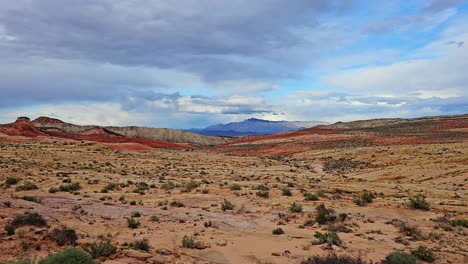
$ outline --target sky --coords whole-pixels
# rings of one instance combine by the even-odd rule
[[[452,0],[373,1],[343,0],[180,0],[174,1],[158,0],[0,0],[0,123],[11,123],[18,116],[51,116],[74,124],[130,125],[176,128],[196,128],[254,118],[273,120],[317,120],[331,122],[390,117],[414,117],[468,113],[468,1]]]

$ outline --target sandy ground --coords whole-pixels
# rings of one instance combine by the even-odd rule
[[[1,229],[0,236],[0,260],[12,260],[22,256],[42,257],[61,248],[47,235],[54,228],[62,225],[75,229],[79,237],[77,247],[108,238],[118,249],[117,253],[100,260],[105,263],[300,263],[306,256],[327,254],[334,251],[338,254],[359,255],[366,259],[378,262],[393,251],[409,251],[423,245],[432,249],[437,258],[435,263],[468,263],[468,228],[443,225],[433,220],[444,216],[450,219],[468,219],[468,143],[464,141],[432,144],[389,144],[378,146],[351,146],[344,148],[304,148],[291,151],[267,152],[259,155],[227,146],[219,149],[176,150],[152,149],[135,144],[102,144],[89,142],[40,140],[29,142],[17,138],[17,143],[0,143],[0,184],[8,177],[16,177],[20,180],[16,185],[0,187],[0,224],[5,225],[17,214],[25,212],[38,212],[46,218],[48,225],[44,227],[22,227],[23,231],[10,236]],[[337,232],[343,244],[333,249],[313,244],[315,231],[324,232],[332,226],[315,224],[316,207],[322,203],[338,213],[347,213],[348,217],[342,222],[337,221],[332,224],[347,227],[348,232]],[[417,210],[408,206],[408,198],[419,193],[424,193],[431,206],[429,211]],[[362,206],[354,204],[352,198],[365,190],[376,192],[377,196],[372,203]],[[422,234],[418,237],[402,233],[390,222],[397,219],[417,228]],[[63,180],[80,183],[81,189],[73,193],[63,192],[49,193],[49,189],[64,184]],[[127,244],[141,239],[147,239],[150,246],[149,254],[130,250]],[[183,248],[181,242],[184,235],[192,236],[202,249]],[[127,220],[136,211],[142,216],[135,218],[142,224],[133,230],[127,226]],[[14,190],[28,180],[39,188],[22,192]],[[260,185],[268,186],[269,198],[258,197],[256,188]],[[350,161],[351,167],[345,164],[327,168],[327,162],[341,159]],[[303,191],[318,194],[319,201],[304,201]],[[220,207],[225,198],[234,204],[234,210],[222,211]],[[302,205],[302,212],[294,213],[288,210],[293,202]],[[111,182],[119,187],[104,193],[100,190]],[[134,192],[141,181],[148,185],[141,194]],[[31,196],[41,200],[42,204],[23,200],[22,196]],[[190,181],[195,181],[200,186],[188,190],[184,187]],[[280,226],[285,232],[281,235],[273,235],[272,230]],[[292,196],[281,195],[284,187],[291,189]],[[315,135],[315,139],[323,142],[325,135]],[[158,216],[159,222],[150,222],[150,216]],[[240,190],[231,190],[234,184],[240,185]],[[173,201],[180,202],[182,207],[172,206]],[[26,250],[23,244],[31,245]],[[310,219],[310,225],[303,224]],[[212,226],[205,226],[210,221]]]

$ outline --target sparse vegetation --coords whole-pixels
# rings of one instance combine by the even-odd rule
[[[15,190],[18,191],[26,191],[31,190],[38,189],[37,185],[36,185],[33,183],[29,181],[24,181],[22,185],[18,186],[17,186]]]
[[[102,257],[108,257],[113,254],[117,252],[117,248],[112,244],[110,240],[104,240],[106,241],[95,242],[86,247],[85,249],[92,257],[96,259]]]
[[[282,228],[276,228],[271,232],[275,235],[279,235],[284,234],[284,232]]]
[[[294,203],[292,203],[289,208],[289,211],[293,213],[301,213],[302,211],[303,210],[302,205]]]
[[[182,247],[185,248],[191,248],[191,249],[195,248],[195,242],[193,237],[191,236],[189,236],[185,235],[182,240]]]
[[[148,252],[149,251],[149,247],[148,240],[144,239],[145,240],[137,240],[133,242],[132,246],[134,249]]]
[[[429,249],[423,246],[419,246],[416,250],[412,250],[411,253],[413,255],[418,259],[431,263],[435,261],[435,256],[433,252]]]
[[[329,231],[324,233],[318,232],[315,233],[314,236],[316,239],[316,241],[314,241],[314,244],[323,244],[327,243],[331,245],[333,245],[340,246],[342,242],[336,232]]]
[[[74,246],[78,238],[74,229],[69,228],[65,227],[62,227],[58,228],[54,228],[50,234],[51,239],[55,241],[59,246],[70,245],[70,246]]]
[[[355,257],[347,255],[338,255],[334,253],[324,256],[318,256],[320,255],[310,257],[305,260],[300,263],[302,264],[372,264],[365,261],[360,257]]]
[[[133,218],[127,218],[127,226],[132,229],[138,228],[140,226],[140,222],[137,220]]]
[[[235,206],[235,205],[226,199],[224,199],[224,200],[221,204],[221,209],[222,211],[233,210]]]
[[[57,263],[64,264],[97,264],[97,262],[92,259],[90,255],[83,251],[75,248],[69,248],[54,254],[49,255],[48,257],[43,260],[39,261],[39,264],[59,264]]]
[[[383,264],[416,264],[416,259],[413,255],[401,252],[395,252],[388,255],[383,262]]]
[[[422,194],[418,194],[409,198],[409,204],[411,208],[425,210],[430,210],[430,206],[429,202],[426,201],[426,197]]]

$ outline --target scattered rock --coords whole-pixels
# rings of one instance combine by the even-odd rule
[[[399,251],[404,251],[405,249],[404,245],[399,244],[395,244],[393,247],[394,250]]]
[[[332,245],[331,248],[335,251],[341,251],[342,250],[341,247],[334,245]]]
[[[143,259],[144,260],[152,257],[153,255],[150,253],[136,250],[130,249],[124,252],[126,256],[133,258],[139,259]]]
[[[162,248],[163,249],[158,249],[155,251],[161,255],[166,255],[164,256],[172,255],[172,251],[168,249]]]
[[[223,247],[227,245],[227,241],[225,240],[220,240],[216,242],[216,245],[220,246],[224,246]]]
[[[201,241],[197,241],[196,243],[195,241],[195,248],[198,249],[205,249],[209,247],[209,245]]]
[[[272,252],[272,256],[281,256],[281,252]]]
[[[160,255],[156,255],[148,259],[147,260],[146,262],[148,263],[157,264],[161,264],[168,263],[168,258],[166,256]]]

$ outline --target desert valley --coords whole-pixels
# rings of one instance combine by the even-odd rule
[[[129,127],[76,126],[57,119],[42,117],[31,121],[25,117],[0,127],[0,263],[27,263],[38,261],[73,247],[86,255],[96,261],[109,264],[141,263],[380,263],[393,254],[400,254],[417,262],[450,263],[468,263],[468,115],[407,119],[380,119],[320,125],[306,129],[275,134],[243,137],[214,137],[178,130]],[[338,262],[338,258],[350,258],[345,262]]]

